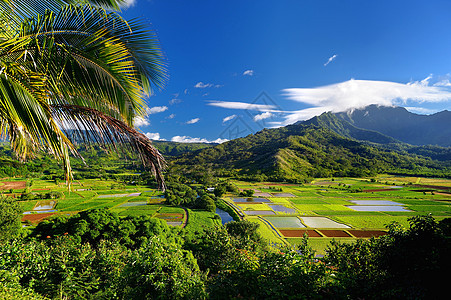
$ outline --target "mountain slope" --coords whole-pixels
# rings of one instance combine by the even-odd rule
[[[389,107],[383,106],[371,105],[361,109],[339,113],[334,113],[337,117],[348,122],[357,128],[375,131],[391,137],[397,140],[414,145],[437,145],[447,147],[451,147],[451,112],[446,110],[441,112],[430,115],[420,115],[412,113],[401,107]]]
[[[270,180],[282,180],[301,181],[311,177],[350,176],[368,176],[384,172],[447,176],[451,176],[450,161],[441,162],[428,158],[408,153],[409,146],[401,146],[396,152],[391,149],[377,147],[344,137],[321,125],[302,123],[275,129],[265,129],[253,135],[237,139],[209,148],[186,154],[176,159],[173,165],[190,172],[195,169],[202,171],[207,169],[220,170],[236,170],[240,175],[255,176],[263,174]],[[451,148],[441,148],[445,153],[446,158],[451,152]]]
[[[365,141],[382,144],[398,143],[401,142],[389,136],[383,134],[376,131],[359,128],[353,125],[347,121],[343,119],[338,117],[333,113],[327,112],[303,122],[303,124],[312,124],[323,127],[328,128],[334,132],[344,137],[350,138],[358,140]]]

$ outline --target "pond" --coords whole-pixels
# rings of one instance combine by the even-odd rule
[[[216,214],[218,214],[220,216],[222,224],[223,225],[229,222],[233,221],[233,219],[229,214],[229,213],[221,209],[217,208],[216,209]]]
[[[401,206],[404,204],[388,200],[351,200],[349,201],[357,205],[369,205],[367,206],[374,205],[382,205],[380,206],[393,205]]]
[[[279,212],[290,214],[295,214],[296,212],[296,210],[292,208],[287,207],[283,205],[272,204],[268,204],[268,206],[272,208],[274,211]]]
[[[233,198],[231,199],[235,202],[272,202],[268,199],[264,198]]]
[[[390,205],[384,206],[378,206],[374,205],[370,206],[358,205],[355,205],[351,206],[347,206],[347,207],[356,211],[384,211],[403,212],[409,212],[411,211],[401,206]]]
[[[275,213],[274,211],[266,210],[248,210],[244,211],[245,214],[250,215],[275,215]]]
[[[350,228],[349,226],[336,222],[328,218],[322,217],[301,217],[302,220],[306,226],[314,228]]]
[[[264,218],[275,226],[275,227],[280,228],[305,228],[305,227],[301,222],[301,220],[295,217],[266,217]]]

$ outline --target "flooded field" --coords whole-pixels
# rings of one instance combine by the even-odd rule
[[[328,218],[322,217],[301,217],[301,218],[303,222],[307,227],[320,228],[350,228],[350,226],[336,222]]]

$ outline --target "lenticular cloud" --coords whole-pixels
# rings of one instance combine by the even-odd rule
[[[289,113],[286,117],[285,124],[290,124],[297,121],[307,119],[325,111],[339,112],[358,108],[362,108],[371,104],[390,106],[403,104],[409,101],[421,103],[424,102],[441,102],[451,100],[451,92],[448,87],[440,86],[429,86],[427,81],[411,82],[406,84],[384,81],[356,80],[352,79],[346,82],[314,88],[292,88],[283,90],[284,95],[289,99],[309,105],[314,107]]]

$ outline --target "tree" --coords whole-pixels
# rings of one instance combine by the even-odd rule
[[[20,220],[22,211],[22,207],[20,205],[15,199],[8,197],[4,198],[0,196],[0,241],[4,240],[8,240],[10,238],[15,235],[20,228]]]
[[[133,128],[135,118],[145,114],[146,106],[143,99],[152,92],[154,87],[161,88],[166,80],[165,59],[155,34],[145,29],[143,24],[138,21],[127,22],[111,9],[118,9],[122,0],[93,0],[89,1],[65,0],[20,1],[0,0],[0,127],[9,139],[13,149],[21,160],[32,157],[36,150],[45,150],[64,162],[67,183],[72,179],[69,153],[78,154],[74,146],[74,141],[97,142],[114,148],[116,144],[125,144],[139,154],[144,164],[152,171],[160,185],[164,188],[162,171],[165,166],[164,158],[151,144],[150,140]],[[107,6],[110,10],[106,10],[97,5]]]

